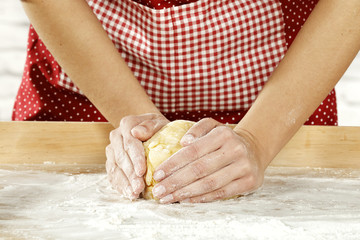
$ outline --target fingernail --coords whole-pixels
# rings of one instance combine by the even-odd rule
[[[138,177],[142,177],[143,175],[143,171],[141,170],[142,166],[140,163],[136,163],[135,166],[135,172]]]
[[[195,141],[195,137],[191,134],[188,134],[184,135],[181,141],[183,144],[189,144]]]
[[[160,199],[160,203],[168,203],[172,201],[173,201],[173,196],[174,195],[170,194],[164,197],[165,198]]]
[[[153,178],[157,181],[161,181],[165,176],[165,172],[163,170],[159,170],[155,172],[153,176]]]
[[[165,187],[161,185],[157,185],[153,188],[153,192],[152,190],[154,196],[159,198],[159,197],[165,193],[166,191]]]

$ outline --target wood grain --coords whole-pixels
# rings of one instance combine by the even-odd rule
[[[272,162],[272,166],[289,166],[300,167],[304,166],[311,167],[336,168],[360,168],[360,127],[345,127],[323,126],[303,126],[292,139],[288,143]]]
[[[0,164],[41,164],[48,162],[59,164],[100,164],[105,163],[105,148],[109,143],[108,136],[113,127],[107,123],[51,122],[0,122]],[[303,126],[272,162],[271,166],[309,167],[340,168],[360,168],[360,127],[347,127]]]
[[[106,123],[57,122],[0,122],[0,163],[21,164],[42,164],[45,162],[53,162],[59,164],[77,163],[78,164],[93,164],[105,162],[105,148],[109,143],[109,133],[113,128],[110,124]]]

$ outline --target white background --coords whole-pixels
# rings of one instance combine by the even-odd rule
[[[29,24],[28,20],[21,7],[20,0],[0,0],[0,121],[9,121],[11,118],[13,104],[21,79],[26,53],[27,36]],[[338,100],[339,121],[339,125],[344,126],[360,126],[360,53],[358,55],[346,73],[336,87]]]

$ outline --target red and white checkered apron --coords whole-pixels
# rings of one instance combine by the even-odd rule
[[[201,0],[184,5],[158,10],[150,8],[130,0],[117,1],[105,0],[87,0],[89,4],[119,51],[156,106],[164,113],[190,111],[232,111],[249,109],[267,80],[286,52],[286,44],[281,7],[278,1],[271,0],[265,1],[245,1],[233,0],[229,1]],[[60,85],[74,91],[78,91],[64,73],[61,73]]]
[[[294,39],[316,4],[318,0],[277,0],[266,1],[232,0],[226,1],[214,0],[88,0],[89,4],[119,51],[151,98],[169,120],[184,119],[196,121],[204,117],[212,117],[221,122],[236,123],[244,116],[268,78]],[[14,105],[13,120],[101,121],[107,121],[90,101],[84,96],[65,74],[32,27],[30,27],[27,56],[22,82]],[[305,124],[330,125],[337,125],[336,96],[332,90],[328,96]]]

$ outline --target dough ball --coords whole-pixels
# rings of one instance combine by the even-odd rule
[[[182,148],[180,144],[180,140],[185,134],[194,124],[194,122],[182,120],[178,120],[169,123],[166,125],[147,141],[143,143],[147,162],[147,170],[145,176],[145,182],[146,186],[142,196],[146,199],[154,199],[152,192],[153,188],[157,183],[153,178],[154,171],[162,162],[166,160],[172,155]]]

